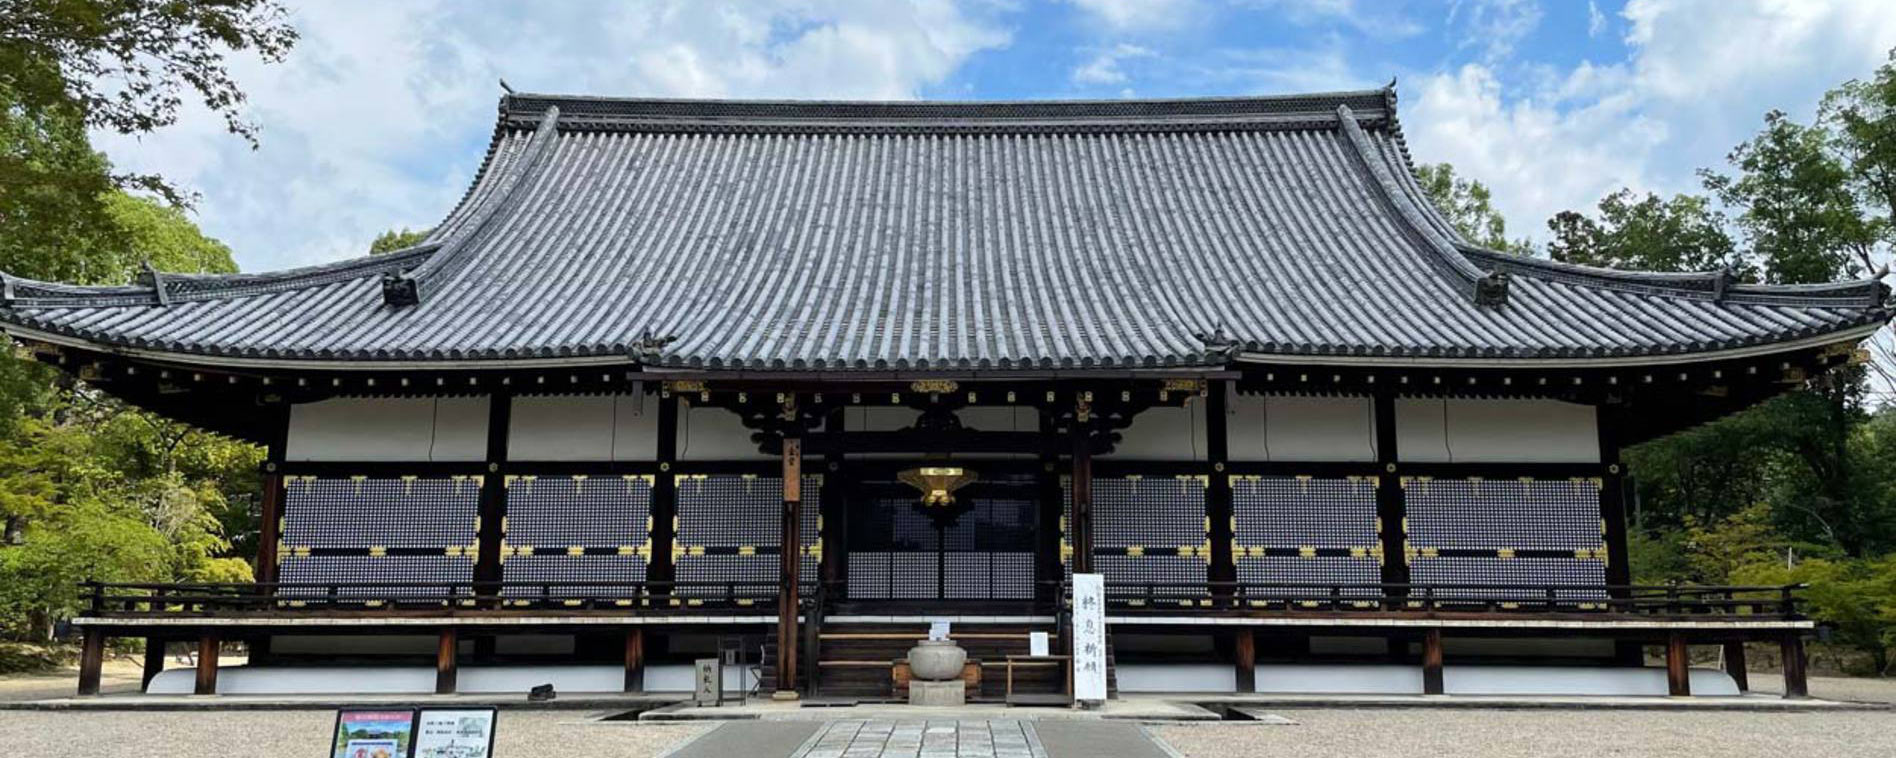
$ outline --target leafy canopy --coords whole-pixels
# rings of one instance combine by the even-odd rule
[[[1458,176],[1450,163],[1417,165],[1415,172],[1418,182],[1431,203],[1462,236],[1475,245],[1508,252],[1525,254],[1532,249],[1527,240],[1508,241],[1504,216],[1492,206],[1492,194],[1488,187],[1478,180]]]

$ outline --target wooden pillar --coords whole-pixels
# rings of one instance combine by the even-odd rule
[[[1623,424],[1623,404],[1602,404],[1597,411],[1598,441],[1603,469],[1600,496],[1603,543],[1606,550],[1605,576],[1610,600],[1618,601],[1631,597],[1627,587],[1631,582],[1627,509],[1627,489],[1631,484],[1620,459],[1619,430]],[[1617,640],[1615,644],[1615,659],[1622,666],[1644,666],[1644,647],[1638,640]]]
[[[1786,632],[1781,641],[1785,698],[1792,699],[1808,697],[1807,661],[1802,635],[1797,631]]]
[[[1407,584],[1411,576],[1406,561],[1406,535],[1405,530],[1406,506],[1399,476],[1398,451],[1394,392],[1381,390],[1373,396],[1374,433],[1376,444],[1376,457],[1381,470],[1378,474],[1376,496],[1381,554],[1381,568],[1380,581],[1386,584]],[[1393,589],[1387,594],[1398,597],[1407,596],[1405,591]]]
[[[511,411],[511,396],[503,391],[490,394],[486,452],[486,473],[483,477],[478,505],[477,556],[473,574],[477,595],[490,602],[498,602],[499,584],[503,579],[502,548],[505,537],[506,495],[505,468]]]
[[[842,451],[832,449],[824,451],[825,475],[821,489],[820,502],[821,540],[820,579],[825,589],[824,595],[832,600],[847,598],[848,555],[847,518],[852,487],[843,469],[845,461]],[[829,439],[840,439],[845,425],[845,408],[837,407],[825,413],[824,428]]]
[[[1089,412],[1082,402],[1072,430],[1072,470],[1070,483],[1072,552],[1072,568],[1074,573],[1092,573],[1094,569],[1094,546],[1092,522],[1092,471],[1091,430]]]
[[[283,479],[277,463],[273,461],[266,464],[266,472],[262,478],[262,490],[260,500],[259,529],[257,552],[253,572],[256,582],[260,584],[272,584],[279,580],[278,550],[281,539],[283,493]],[[263,594],[272,594],[268,590]]]
[[[1724,664],[1726,673],[1733,679],[1739,692],[1743,693],[1749,691],[1748,676],[1748,669],[1744,642],[1740,640],[1724,642]]]
[[[1256,636],[1254,630],[1246,627],[1233,634],[1233,660],[1235,668],[1236,692],[1241,693],[1253,693],[1256,689]]]
[[[1227,408],[1229,383],[1219,380],[1208,382],[1205,405],[1208,467],[1205,508],[1207,521],[1207,538],[1211,553],[1206,575],[1213,584],[1212,597],[1228,602],[1234,591],[1232,584],[1237,580],[1234,550],[1234,515],[1231,483],[1225,471],[1228,457]]]
[[[83,631],[77,694],[81,696],[90,696],[99,694],[104,654],[105,637],[103,630],[93,626],[86,626]]]
[[[635,626],[627,629],[624,636],[624,674],[623,691],[627,693],[644,691],[644,637],[642,628]]]
[[[1666,660],[1668,692],[1672,696],[1689,696],[1691,692],[1689,673],[1688,647],[1684,635],[1678,632],[1668,634],[1666,648]]]
[[[783,492],[780,547],[780,590],[778,607],[776,692],[773,696],[778,699],[795,699],[798,665],[798,638],[799,570],[802,460],[801,439],[792,432],[787,432],[782,442],[782,474]]]
[[[1425,695],[1441,695],[1445,693],[1443,669],[1444,659],[1442,633],[1440,627],[1430,627],[1425,632],[1423,643],[1423,690]]]
[[[674,549],[677,509],[676,474],[671,470],[676,461],[680,406],[680,400],[670,389],[661,390],[658,410],[657,455],[659,471],[653,482],[650,507],[651,527],[649,538],[651,549],[646,575],[647,582],[653,585],[652,594],[670,594],[675,576]]]
[[[143,668],[141,678],[141,692],[148,691],[151,681],[164,670],[166,641],[159,636],[146,637],[143,655]]]
[[[1038,427],[1044,446],[1040,458],[1039,490],[1036,539],[1036,599],[1046,607],[1056,607],[1061,602],[1059,584],[1064,578],[1065,560],[1062,552],[1065,511],[1065,494],[1060,484],[1057,435],[1052,411],[1045,407],[1038,407]]]
[[[435,690],[436,694],[452,694],[457,691],[458,681],[458,632],[455,627],[449,626],[442,629],[438,636],[436,663],[436,679]]]
[[[216,634],[204,633],[198,639],[198,655],[194,691],[198,695],[215,695],[216,691],[221,640]]]

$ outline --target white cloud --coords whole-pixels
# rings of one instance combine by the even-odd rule
[[[1184,26],[1200,18],[1204,8],[1198,0],[1067,0],[1113,30],[1134,32],[1164,30]]]
[[[177,125],[139,140],[101,133],[94,139],[123,170],[154,171],[203,194],[197,219],[206,232],[232,245],[244,270],[264,270],[360,255],[374,235],[393,226],[425,227],[437,221],[462,193],[489,137],[500,76],[519,90],[655,96],[908,98],[947,78],[974,52],[1007,44],[1008,34],[978,11],[947,0],[892,3],[876,0],[765,0],[723,7],[692,0],[668,0],[604,9],[588,4],[498,8],[449,2],[387,3],[363,1],[306,4],[292,18],[303,37],[288,62],[268,67],[250,60],[234,60],[233,73],[251,96],[250,113],[262,126],[262,148],[254,151],[224,132],[222,121],[198,108],[187,110]]]
[[[1446,30],[1457,38],[1459,48],[1481,48],[1485,60],[1492,62],[1506,57],[1512,53],[1516,44],[1537,29],[1543,14],[1536,0],[1453,0],[1448,13]]]
[[[1596,0],[1588,0],[1588,37],[1597,37],[1606,30],[1607,18],[1598,6]]]
[[[1523,68],[1504,59],[1408,79],[1402,120],[1418,161],[1453,163],[1463,173],[1489,184],[1515,235],[1545,236],[1545,219],[1559,210],[1592,208],[1603,194],[1623,186],[1665,193],[1702,191],[1693,171],[1700,167],[1721,167],[1730,148],[1756,132],[1766,111],[1777,107],[1807,121],[1825,89],[1872,72],[1896,41],[1896,14],[1888,14],[1886,0],[1842,0],[1823,4],[1791,0],[1631,0],[1623,11],[1629,59],[1613,63],[1584,62],[1566,69],[1526,66],[1525,82],[1509,83]]]
[[[1240,4],[1265,9],[1279,14],[1282,18],[1298,25],[1339,24],[1351,28],[1368,36],[1381,39],[1397,39],[1415,36],[1426,30],[1422,24],[1402,14],[1399,5],[1375,0],[1366,5],[1355,0],[1241,0]]]
[[[1150,57],[1154,53],[1146,48],[1125,43],[1121,43],[1110,48],[1095,51],[1092,57],[1072,71],[1071,78],[1075,83],[1097,85],[1125,83],[1128,78],[1119,66],[1120,62],[1132,58]]]

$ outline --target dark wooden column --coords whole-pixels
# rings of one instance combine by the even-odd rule
[[[1236,688],[1237,693],[1251,693],[1256,691],[1256,632],[1248,627],[1234,633],[1232,641]]]
[[[1442,633],[1440,627],[1431,627],[1426,630],[1423,640],[1423,691],[1425,695],[1440,695],[1445,693],[1444,677],[1443,673],[1444,659]]]
[[[1073,552],[1072,567],[1074,573],[1092,573],[1094,569],[1094,546],[1092,522],[1092,433],[1090,410],[1083,400],[1076,407],[1077,411],[1072,430],[1072,468],[1069,488],[1072,508],[1070,528]]]
[[[436,671],[436,679],[435,690],[436,694],[452,694],[457,691],[458,679],[458,631],[454,626],[445,627],[439,632],[435,665]]]
[[[642,627],[633,626],[626,630],[624,640],[624,673],[623,692],[642,692],[644,685],[644,637]]]
[[[1373,412],[1376,455],[1380,470],[1376,490],[1377,512],[1380,525],[1380,545],[1382,554],[1381,581],[1387,584],[1406,584],[1411,579],[1405,552],[1406,542],[1405,526],[1406,506],[1400,475],[1394,392],[1377,391],[1373,398]],[[1389,593],[1394,596],[1406,596],[1406,592],[1397,590]]]
[[[141,691],[148,691],[151,681],[164,669],[166,641],[163,637],[146,637],[143,655],[143,667],[141,679]]]
[[[1618,404],[1601,404],[1597,411],[1598,440],[1603,468],[1600,499],[1604,546],[1607,551],[1605,573],[1610,599],[1624,599],[1630,596],[1625,587],[1632,583],[1630,564],[1626,490],[1631,485],[1620,457],[1619,432],[1623,419],[1623,406]],[[1615,656],[1620,666],[1644,666],[1644,647],[1636,640],[1620,640],[1615,643]]]
[[[486,453],[486,473],[483,478],[478,507],[477,557],[474,573],[478,596],[489,598],[499,595],[497,583],[503,580],[502,545],[505,539],[506,493],[505,470],[511,412],[511,395],[497,391],[490,398]]]
[[[1228,459],[1227,400],[1227,382],[1211,380],[1208,384],[1205,407],[1207,443],[1207,483],[1205,504],[1210,552],[1207,576],[1214,584],[1212,596],[1227,597],[1232,593],[1231,583],[1236,581],[1237,575],[1233,550],[1234,535],[1232,487],[1226,471]]]
[[[105,637],[103,630],[93,626],[86,626],[83,631],[77,694],[83,696],[97,695],[100,689],[104,652]]]
[[[1046,606],[1056,606],[1060,601],[1059,583],[1064,579],[1065,565],[1061,550],[1063,542],[1063,521],[1066,514],[1066,498],[1060,483],[1058,453],[1054,450],[1043,450],[1040,458],[1041,466],[1039,478],[1039,503],[1036,538],[1036,599]],[[1057,434],[1052,412],[1046,407],[1037,407],[1041,438],[1048,441],[1057,440]]]
[[[278,555],[283,514],[283,479],[278,462],[273,460],[267,463],[261,484],[258,541],[253,574],[259,584],[270,584],[278,581],[279,574]]]
[[[1724,659],[1725,671],[1734,681],[1739,692],[1749,692],[1748,675],[1745,647],[1743,641],[1727,641],[1724,645]]]
[[[221,640],[215,633],[204,633],[198,639],[198,656],[194,689],[194,694],[203,695],[215,695],[218,676],[218,666]]]
[[[776,676],[776,699],[795,699],[798,667],[799,554],[800,532],[802,459],[800,436],[793,430],[786,432],[782,444],[782,479],[783,491],[780,546],[780,587],[778,609]]]
[[[844,455],[836,449],[824,452],[825,472],[820,499],[822,553],[820,561],[820,579],[825,589],[824,594],[833,600],[847,597],[845,583],[848,575],[847,516],[852,487],[844,467]],[[825,413],[824,430],[833,439],[840,438],[845,423],[844,409],[839,407]]]
[[[669,594],[675,577],[674,553],[677,506],[676,474],[671,470],[676,461],[680,406],[680,399],[669,390],[662,390],[658,411],[657,454],[659,472],[653,482],[650,507],[651,527],[649,538],[651,548],[646,576],[647,581],[654,584],[654,594]]]
[[[1791,699],[1808,697],[1807,660],[1802,635],[1800,631],[1790,631],[1785,634],[1781,641],[1785,698]]]
[[[1669,696],[1689,696],[1691,692],[1689,673],[1688,647],[1684,635],[1678,632],[1672,632],[1667,636],[1666,653],[1666,661],[1668,688]]]

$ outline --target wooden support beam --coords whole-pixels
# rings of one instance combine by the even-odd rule
[[[151,681],[164,670],[166,642],[164,638],[154,636],[146,638],[143,654],[143,668],[141,678],[141,692],[148,691]]]
[[[626,629],[624,643],[624,673],[623,692],[642,692],[644,688],[644,637],[642,628],[635,626]]]
[[[1057,454],[1043,453],[1040,459],[1038,511],[1036,538],[1036,600],[1045,607],[1057,607],[1060,600],[1059,582],[1063,581],[1065,565],[1061,550],[1063,542],[1062,526],[1065,515],[1065,503],[1060,480]],[[1038,427],[1041,434],[1048,439],[1057,439],[1053,415],[1046,407],[1038,407]]]
[[[1785,634],[1781,641],[1785,698],[1794,699],[1808,697],[1807,660],[1802,635],[1797,630]]]
[[[1444,660],[1442,635],[1440,627],[1429,627],[1425,633],[1423,643],[1423,695],[1441,695],[1445,693],[1443,670]]]
[[[1610,588],[1609,597],[1624,600],[1628,595],[1624,587],[1632,583],[1629,549],[1629,527],[1626,504],[1629,481],[1621,457],[1621,432],[1624,425],[1625,408],[1624,404],[1602,404],[1597,409],[1597,441],[1605,470],[1601,478],[1600,506],[1603,529],[1603,545],[1606,549],[1605,579]],[[1620,666],[1641,666],[1644,662],[1644,647],[1636,640],[1619,640],[1615,643],[1615,659]]]
[[[675,580],[674,549],[677,505],[676,474],[671,470],[676,460],[680,401],[677,395],[669,391],[661,391],[658,409],[657,456],[659,469],[652,487],[650,508],[651,526],[649,537],[651,554],[646,573],[647,581],[659,584],[655,591],[669,593],[668,583]]]
[[[1228,382],[1211,380],[1208,384],[1205,407],[1208,463],[1205,508],[1210,555],[1207,576],[1213,582],[1234,582],[1237,577],[1233,550],[1234,528],[1233,494],[1226,466],[1228,459],[1227,402]],[[1231,590],[1227,583],[1214,587],[1213,597],[1229,597]]]
[[[1374,394],[1372,407],[1375,426],[1376,456],[1379,469],[1377,476],[1376,502],[1381,552],[1381,581],[1390,584],[1407,584],[1410,576],[1405,553],[1406,540],[1405,527],[1406,505],[1404,492],[1399,479],[1397,436],[1394,392],[1383,391]],[[1396,596],[1406,594],[1396,590]]]
[[[458,631],[456,627],[445,627],[439,632],[435,665],[436,671],[435,694],[454,694],[458,688]]]
[[[1072,566],[1074,573],[1092,573],[1094,569],[1094,547],[1092,521],[1092,477],[1091,424],[1076,421],[1072,433],[1073,448],[1071,466],[1070,494],[1072,509],[1070,529],[1073,553]]]
[[[497,583],[504,578],[501,551],[505,539],[506,493],[504,465],[507,460],[512,397],[503,391],[490,395],[486,448],[486,467],[478,502],[477,553],[473,576],[478,596],[492,598],[498,595]]]
[[[1688,649],[1684,635],[1675,631],[1667,636],[1666,653],[1668,692],[1670,696],[1687,696],[1691,695]]]
[[[103,662],[105,638],[103,630],[89,626],[83,630],[78,687],[77,694],[81,696],[90,696],[99,694]]]
[[[197,662],[194,693],[198,695],[216,695],[219,656],[222,640],[215,634],[207,633],[200,636],[198,640]]]
[[[802,460],[800,439],[793,432],[786,434],[782,444],[782,484],[783,492],[780,546],[780,587],[778,607],[776,677],[776,699],[795,699],[798,668],[798,626]]]
[[[1729,641],[1724,644],[1724,665],[1726,673],[1733,679],[1739,692],[1749,692],[1748,675],[1745,646],[1743,641]]]
[[[1242,694],[1256,692],[1256,638],[1255,631],[1250,629],[1242,629],[1233,633],[1233,659],[1235,670],[1236,692]]]
[[[267,464],[270,471],[262,476],[262,490],[260,500],[259,529],[257,552],[253,573],[258,583],[267,584],[276,582],[279,576],[278,549],[281,539],[280,530],[282,518],[283,488],[283,478],[276,463]]]

